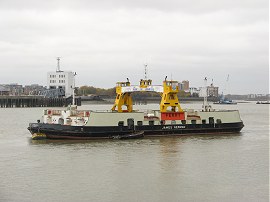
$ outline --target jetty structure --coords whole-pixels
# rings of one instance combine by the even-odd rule
[[[177,95],[179,88],[178,82],[173,80],[168,80],[166,75],[162,85],[152,85],[152,80],[145,78],[140,80],[139,85],[131,85],[129,78],[124,82],[116,82],[116,98],[111,110],[104,111],[84,110],[78,110],[76,105],[71,106],[64,110],[59,110],[47,109],[43,111],[42,118],[35,123],[30,123],[28,129],[32,135],[32,139],[78,139],[115,138],[122,139],[125,137],[130,137],[135,138],[145,136],[176,136],[192,134],[214,134],[239,133],[244,126],[238,110],[214,110],[207,102],[205,98],[202,109],[182,109]],[[159,109],[150,109],[146,111],[141,111],[133,109],[133,103],[131,94],[134,92],[158,92],[161,96],[160,106]]]
[[[31,95],[18,96],[20,95],[14,96],[4,95],[0,96],[0,108],[7,108],[40,107],[66,107],[71,104],[75,104],[79,106],[81,105],[81,98],[75,98],[75,80],[76,72],[68,71],[62,71],[60,68],[60,57],[57,57],[57,66],[56,71],[51,71],[47,73],[47,89],[40,92],[39,95],[29,96]]]

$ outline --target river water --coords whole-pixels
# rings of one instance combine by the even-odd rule
[[[245,125],[240,134],[224,135],[220,136],[210,135],[175,137],[146,138],[138,140],[120,140],[68,141],[59,140],[49,141],[31,141],[31,136],[27,129],[28,123],[33,122],[40,118],[43,108],[32,108],[0,109],[0,201],[16,201],[20,202],[39,201],[96,201],[135,202],[144,201],[149,202],[204,201],[268,201],[269,193],[269,106],[252,103],[241,103],[233,106],[213,106],[216,108],[239,109]],[[110,109],[111,105],[87,105],[79,108],[90,109]],[[202,104],[194,103],[182,104],[182,108],[200,108]],[[138,105],[134,108],[158,108],[158,105]]]

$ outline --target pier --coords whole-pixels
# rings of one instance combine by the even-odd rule
[[[0,108],[16,108],[35,107],[66,107],[71,104],[72,104],[72,99],[71,97],[67,98],[45,98],[41,96],[0,96]],[[81,106],[81,98],[79,97],[80,98],[75,98],[75,104],[79,106]]]

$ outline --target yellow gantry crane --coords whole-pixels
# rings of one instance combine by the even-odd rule
[[[127,82],[117,82],[116,87],[116,97],[115,102],[112,108],[113,111],[124,112],[132,112],[133,108],[133,104],[131,94],[133,92],[123,92],[122,88],[129,87],[130,85],[129,79]],[[122,106],[126,106],[127,108],[125,111],[124,109],[123,111]]]
[[[169,111],[167,109],[168,107],[172,107],[170,111],[175,112],[183,112],[182,108],[180,106],[178,98],[179,86],[177,81],[167,81],[166,78],[164,82],[163,80],[163,91],[161,100],[160,105],[160,112],[165,112]]]
[[[129,81],[127,78],[127,82],[117,82],[116,91],[116,97],[115,102],[112,108],[113,111],[122,112],[132,112],[133,110],[133,106],[131,94],[133,92],[156,92],[160,94],[162,98],[161,97],[160,108],[160,112],[183,112],[182,108],[180,106],[177,94],[179,91],[178,81],[167,81],[167,76],[163,82],[163,86],[156,86],[152,85],[152,80],[148,79],[141,79],[140,81],[140,85],[138,86],[131,86]],[[121,109],[124,106],[126,106],[126,110]],[[172,108],[168,110],[168,107]]]

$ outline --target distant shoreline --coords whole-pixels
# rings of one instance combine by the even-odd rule
[[[83,101],[82,99],[81,104],[84,105],[112,105],[114,104],[114,100],[112,99],[108,99],[110,100],[101,100]],[[141,101],[135,100],[133,102],[134,105],[139,105],[154,104],[158,104],[160,103],[160,99],[158,100],[154,100],[150,99],[152,100],[145,100]],[[179,99],[180,103],[199,103],[203,102],[203,99],[181,99],[181,98]],[[239,103],[250,103],[253,101],[240,100],[236,102]],[[215,101],[213,101],[209,100],[210,103]]]

